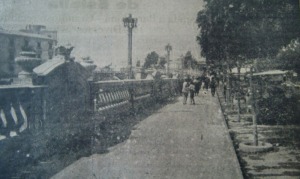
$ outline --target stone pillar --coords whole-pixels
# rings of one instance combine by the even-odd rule
[[[15,58],[15,50],[16,52],[15,45],[15,38],[16,37],[12,36],[10,37],[9,38],[9,61],[8,59],[9,66],[8,64],[9,72],[12,74],[14,74],[15,68],[14,70]]]
[[[41,43],[39,40],[37,43],[36,53],[36,57],[39,58],[43,57],[42,56],[42,50]]]
[[[54,54],[53,43],[49,41],[48,44],[48,58],[51,59],[53,58]]]

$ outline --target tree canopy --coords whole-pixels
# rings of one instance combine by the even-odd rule
[[[282,48],[279,52],[276,58],[276,61],[278,65],[278,67],[284,70],[293,70],[299,74],[300,74],[300,42],[299,38],[291,41],[287,46]]]
[[[152,51],[152,52],[148,54],[145,60],[144,64],[144,68],[149,68],[153,65],[156,65],[157,64],[159,59],[159,55],[154,51]]]
[[[165,68],[165,64],[167,63],[166,57],[159,57],[159,64],[160,68]]]
[[[197,23],[201,33],[197,36],[197,40],[201,47],[201,55],[206,57],[208,63],[213,63],[218,64],[225,60],[230,64],[235,64],[237,60],[241,60],[253,58],[275,57],[281,47],[289,43],[291,40],[300,35],[300,20],[299,1],[291,0],[271,0],[224,0],[220,1],[214,0],[204,0],[206,4],[204,9],[198,12],[197,19]]]
[[[192,56],[191,51],[187,51],[183,58],[183,68],[187,69],[191,68],[194,69],[198,68],[197,64],[198,64],[194,57]]]

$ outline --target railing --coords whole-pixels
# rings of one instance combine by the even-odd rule
[[[29,129],[33,129],[42,127],[43,123],[46,119],[45,112],[46,103],[44,103],[43,99],[43,95],[44,87],[40,86],[32,87],[34,86],[1,86],[0,91],[0,135],[2,136],[11,137],[19,134]]]
[[[64,96],[65,93],[61,92],[54,93],[55,88],[57,87],[45,88],[47,86],[33,86],[29,87],[19,86],[12,86],[6,87],[2,86],[0,89],[0,135],[8,137],[12,135],[12,132],[18,134],[29,129],[47,129],[60,128],[65,123],[71,124],[74,123],[78,123],[78,119],[74,118],[74,114],[79,114],[75,111],[91,111],[98,116],[107,116],[107,114],[116,115],[123,113],[131,113],[148,107],[149,103],[159,103],[173,97],[178,94],[178,80],[174,79],[160,79],[158,80],[134,80],[112,81],[108,81],[90,82],[90,100],[85,100],[75,95],[73,95],[71,99],[70,96]],[[90,105],[90,108],[84,108],[83,110],[70,108],[76,99],[78,99],[77,103],[82,104],[82,106],[89,101]],[[57,114],[60,110],[58,109],[64,109],[65,116],[59,116],[63,119],[57,120]],[[59,100],[53,97],[53,94],[57,95],[61,97]]]
[[[46,83],[43,87],[33,86],[29,87],[13,86],[5,85],[0,86],[0,152],[5,155],[0,156],[1,161],[5,161],[5,165],[0,166],[1,171],[10,171],[15,173],[8,173],[9,177],[30,178],[32,170],[22,171],[31,164],[26,156],[34,156],[34,162],[39,166],[44,166],[45,162],[50,162],[54,157],[66,155],[71,152],[79,156],[84,156],[99,152],[116,142],[120,142],[118,138],[114,139],[114,134],[122,135],[122,141],[128,134],[128,130],[132,129],[131,125],[139,121],[140,117],[135,117],[130,114],[137,114],[144,111],[155,103],[158,103],[176,95],[178,87],[178,81],[173,79],[163,79],[161,80],[133,80],[92,82],[88,84],[83,80],[78,83],[65,83],[54,80]],[[109,137],[110,142],[102,144],[102,137]],[[113,131],[106,125],[112,125],[111,128],[121,127]],[[16,151],[20,159],[15,157],[13,161],[10,157],[16,155]]]
[[[135,108],[135,104],[146,101],[147,99],[159,102],[173,96],[177,94],[176,88],[178,89],[176,85],[178,84],[176,79],[163,79],[159,80],[134,80],[112,81],[105,81],[93,82],[90,84],[91,88],[91,105],[94,112],[103,112],[107,111],[111,109],[121,108],[127,110],[130,108],[134,110]]]

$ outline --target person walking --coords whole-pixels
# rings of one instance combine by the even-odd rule
[[[201,84],[200,86],[200,81],[197,77],[194,81],[195,89],[195,95],[199,96],[198,95],[200,90]]]
[[[225,99],[225,103],[227,101],[226,97],[227,89],[227,84],[228,83],[224,82],[223,87],[223,95]]]
[[[192,81],[189,86],[190,98],[190,104],[196,105],[195,104],[195,99],[194,101],[195,91],[195,86],[193,81]]]
[[[213,76],[212,79],[210,83],[211,92],[212,96],[215,96],[215,92],[217,84],[217,82]]]
[[[204,82],[206,91],[208,91],[210,80],[208,76],[206,76]]]
[[[182,87],[183,101],[184,106],[186,104],[189,91],[189,81],[190,80],[186,79],[185,80]]]

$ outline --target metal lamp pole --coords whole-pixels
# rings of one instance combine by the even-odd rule
[[[172,46],[169,44],[168,43],[165,47],[165,49],[167,52],[167,70],[166,68],[167,73],[166,71],[168,78],[169,76],[169,69],[170,55],[170,51],[172,50]]]
[[[123,18],[124,26],[128,28],[128,79],[131,79],[132,77],[132,29],[136,27],[137,27],[137,18],[132,18],[132,16],[133,15],[129,14],[129,17]]]

